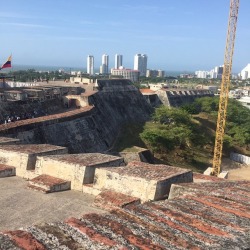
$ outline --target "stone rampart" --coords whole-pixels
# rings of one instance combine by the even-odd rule
[[[186,104],[191,103],[197,98],[209,96],[213,96],[214,95],[211,91],[207,90],[177,90],[179,89],[174,90],[163,89],[156,91],[156,92],[159,98],[163,105],[171,107],[179,107]]]
[[[5,135],[11,135],[18,138],[25,143],[45,143],[68,147],[70,153],[91,152],[103,152],[109,149],[112,145],[121,127],[127,124],[138,122],[143,122],[149,119],[152,111],[150,106],[143,97],[141,93],[127,80],[119,80],[118,84],[116,80],[108,80],[108,84],[105,80],[100,84],[99,91],[83,98],[88,98],[88,102],[93,108],[84,107],[83,109],[75,110],[75,114],[69,115],[63,113],[56,115],[57,117],[51,116],[36,118],[40,120],[31,119],[30,122],[22,121],[18,121],[19,126],[8,124],[7,130],[4,124],[0,126],[0,131]],[[85,111],[86,108],[91,110]]]

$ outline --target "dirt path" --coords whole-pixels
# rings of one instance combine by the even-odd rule
[[[229,173],[228,180],[250,180],[250,165],[241,164],[233,161],[229,159],[223,159],[222,162],[222,170],[228,171]]]

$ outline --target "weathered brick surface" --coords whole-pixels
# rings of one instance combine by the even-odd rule
[[[22,249],[29,250],[46,250],[46,248],[37,240],[33,237],[33,235],[25,231],[19,230],[15,230],[17,231],[9,231],[5,232],[13,241],[16,245]]]
[[[220,178],[214,176],[206,175],[198,173],[193,173],[193,181],[196,182],[218,182],[227,181],[226,179]]]
[[[197,183],[175,184],[171,186],[170,194],[170,198],[178,197],[184,195],[199,193],[200,193],[200,196],[204,196],[204,194],[207,194],[216,196],[221,197],[221,196],[233,201],[243,203],[250,205],[250,182],[248,181],[220,181],[218,182],[211,182]]]
[[[105,190],[100,193],[100,194],[96,196],[94,203],[97,206],[105,210],[112,210],[116,208],[123,208],[127,206],[127,205],[136,204],[140,204],[140,199],[130,196],[115,192],[116,191],[109,190]]]
[[[208,193],[200,193],[196,183],[190,184],[184,184],[190,189],[193,184],[192,192],[187,193],[177,198],[155,202],[149,202],[138,205],[133,204],[125,206],[123,209],[117,209],[105,214],[89,214],[83,215],[80,219],[74,218],[70,218],[63,222],[53,223],[33,226],[21,231],[8,232],[7,235],[0,234],[1,244],[27,249],[65,249],[93,249],[191,249],[195,250],[202,249],[250,249],[250,209],[248,204],[250,200],[249,195],[245,197],[245,200],[238,199],[232,200],[226,197],[231,190],[245,192],[249,191],[250,182],[221,182],[207,183],[220,188],[220,195],[211,193],[208,188]],[[107,197],[111,196],[119,204],[122,202],[121,197],[114,197],[115,193],[106,193]],[[35,247],[38,241],[40,248],[23,248],[28,242]]]

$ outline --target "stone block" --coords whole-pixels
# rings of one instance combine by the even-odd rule
[[[52,156],[38,157],[36,168],[36,173],[40,175],[45,174],[71,181],[71,189],[85,192],[84,191],[83,184],[89,184],[93,183],[95,171],[96,167],[102,167],[119,166],[124,165],[123,158],[110,155],[103,154],[97,153],[88,153],[86,154],[76,154],[58,155]],[[86,191],[89,188],[85,188]]]
[[[110,189],[115,191],[121,193],[135,197],[140,198],[144,202],[150,200],[158,200],[162,199],[167,198],[170,190],[171,184],[175,183],[192,182],[193,180],[193,176],[192,171],[180,168],[163,165],[156,165],[139,162],[130,162],[127,166],[123,167],[97,168],[96,171],[94,183],[94,187],[100,190],[106,189]]]
[[[16,170],[15,167],[5,165],[1,164],[0,165],[0,178],[8,177],[13,176],[17,175],[16,174]]]
[[[66,181],[62,179],[53,177],[48,175],[41,175],[29,181],[29,183],[28,187],[32,189],[46,193],[56,192],[68,190],[70,189],[70,181]]]
[[[30,175],[29,176],[29,171],[31,171],[35,169],[36,162],[37,158],[37,156],[57,154],[65,154],[68,152],[67,148],[63,147],[45,144],[26,144],[24,145],[1,145],[0,148],[0,163],[12,166],[16,168],[16,175],[24,178],[28,178]]]
[[[153,158],[154,158],[151,152],[147,149],[135,146],[134,147],[127,149],[121,152],[119,152],[119,156],[120,154],[124,159],[125,163],[127,164],[130,162],[134,161],[138,161],[150,163],[153,163]]]

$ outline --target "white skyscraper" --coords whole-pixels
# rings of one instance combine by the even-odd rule
[[[115,57],[115,69],[119,69],[119,67],[123,66],[123,56],[118,54],[116,54]]]
[[[103,74],[108,74],[109,72],[109,56],[105,54],[103,54],[102,57],[102,64],[100,68],[101,70],[102,68],[102,72],[99,72]]]
[[[87,60],[87,73],[91,75],[95,74],[94,73],[94,56],[90,55],[88,55]]]
[[[240,75],[242,80],[246,80],[246,79],[250,78],[250,64],[246,64],[248,65],[240,72]]]
[[[140,76],[146,76],[147,66],[147,55],[145,54],[136,54],[134,58],[134,70],[139,70],[140,72]]]

